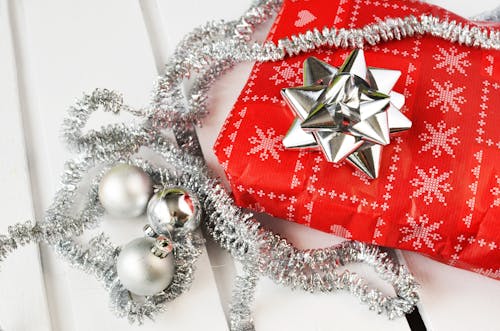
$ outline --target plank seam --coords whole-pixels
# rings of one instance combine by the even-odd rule
[[[37,182],[37,177],[35,169],[35,161],[33,156],[32,145],[33,138],[31,134],[33,126],[32,120],[29,114],[32,107],[33,93],[32,95],[33,88],[29,72],[30,68],[27,52],[28,47],[27,42],[26,24],[24,19],[25,13],[22,0],[7,0],[9,22],[12,39],[12,44],[14,55],[17,89],[20,113],[21,125],[23,131],[22,138],[22,143],[24,146],[24,157],[26,162],[29,181],[29,190],[31,194],[31,209],[36,221],[42,219],[44,211],[42,209],[40,199],[37,198],[40,191]],[[48,315],[49,327],[53,330],[53,321],[47,294],[47,286],[40,244],[37,247],[39,266],[43,283],[42,291],[45,303],[44,307],[37,307],[37,309],[44,309]]]

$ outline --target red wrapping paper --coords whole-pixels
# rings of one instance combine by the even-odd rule
[[[221,131],[214,147],[216,154],[228,177],[237,204],[347,238],[390,247],[420,252],[445,263],[477,272],[500,280],[500,130],[500,52],[466,47],[429,36],[418,36],[365,48],[366,65],[399,70],[403,73],[394,90],[406,95],[406,104],[402,110],[413,122],[413,128],[396,138],[384,149],[379,179],[370,180],[349,165],[328,163],[320,152],[284,150],[281,142],[295,117],[280,96],[281,88],[302,85],[302,63],[307,56],[314,56],[339,67],[351,50],[323,49],[271,63],[257,63]],[[353,0],[322,0],[294,1],[286,1],[267,38],[273,41],[315,28],[332,27],[356,28],[391,17],[417,16],[424,13],[463,22],[467,21],[438,7],[412,1]],[[500,24],[488,24],[489,28],[500,29]]]

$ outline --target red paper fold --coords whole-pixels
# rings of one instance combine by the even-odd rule
[[[271,63],[256,63],[248,81],[222,129],[214,148],[231,184],[236,201],[240,206],[248,207],[344,237],[390,247],[418,251],[445,263],[475,271],[500,280],[500,126],[500,52],[467,47],[430,36],[418,36],[365,48],[367,65],[399,70],[403,72],[394,90],[406,95],[406,103],[402,111],[413,121],[413,128],[395,139],[384,149],[380,177],[372,181],[346,164],[329,164],[320,152],[284,150],[281,142],[294,117],[280,96],[280,88],[302,85],[302,64],[305,58],[312,55],[338,67],[351,50],[323,49]],[[418,16],[424,13],[464,22],[466,20],[440,8],[414,1],[355,0],[286,1],[267,39],[274,41],[315,28],[332,27],[356,28],[391,17]],[[500,24],[489,24],[490,28],[500,29]]]

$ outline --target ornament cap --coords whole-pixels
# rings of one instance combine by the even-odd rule
[[[168,238],[164,235],[159,235],[159,236],[155,238],[155,241],[153,246],[151,249],[151,253],[160,258],[164,258],[173,251],[173,244],[170,238]]]
[[[148,237],[155,238],[158,236],[157,234],[151,226],[152,225],[146,224],[143,228],[143,230],[144,234]]]

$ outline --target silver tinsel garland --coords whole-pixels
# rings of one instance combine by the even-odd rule
[[[491,22],[499,22],[500,20],[500,6],[499,6],[493,10],[484,12],[477,15],[473,17],[473,20]]]
[[[203,208],[205,232],[243,264],[243,273],[236,278],[230,313],[230,326],[232,330],[254,330],[250,307],[258,279],[263,274],[279,284],[312,292],[332,292],[338,290],[347,290],[376,312],[394,319],[410,312],[418,301],[417,284],[406,268],[375,246],[349,240],[329,248],[300,250],[278,235],[264,229],[252,215],[238,208],[220,182],[211,175],[199,153],[199,146],[192,130],[192,124],[198,124],[207,113],[208,90],[215,79],[241,61],[274,61],[325,46],[332,48],[362,47],[392,40],[427,34],[473,47],[500,49],[500,31],[483,30],[425,15],[391,19],[359,29],[344,29],[326,28],[321,31],[314,30],[273,43],[258,44],[250,41],[252,33],[257,25],[272,16],[281,6],[281,0],[262,0],[257,2],[238,20],[227,22],[210,22],[187,35],[179,45],[166,66],[165,74],[159,79],[154,89],[151,106],[141,110],[136,110],[126,106],[118,93],[106,90],[97,90],[83,97],[69,111],[69,116],[64,123],[64,136],[71,149],[79,153],[77,158],[67,162],[62,177],[62,187],[57,193],[43,220],[16,224],[9,227],[8,234],[0,236],[0,262],[14,250],[29,243],[45,242],[53,246],[59,254],[69,262],[100,280],[110,295],[112,308],[121,316],[140,323],[146,317],[152,318],[154,313],[164,310],[167,303],[188,289],[194,276],[194,263],[199,254],[203,239],[197,234],[174,233],[176,270],[173,283],[163,292],[140,301],[135,300],[121,284],[116,272],[116,258],[120,249],[112,244],[106,235],[100,234],[84,246],[74,239],[88,229],[98,225],[104,211],[97,197],[97,187],[104,170],[119,162],[127,162],[142,167],[157,184],[182,186],[197,194]],[[135,125],[116,124],[106,126],[97,131],[82,132],[91,114],[100,109],[113,112],[128,111],[139,117],[143,121]],[[380,276],[394,287],[397,296],[387,296],[377,289],[370,288],[360,276],[347,270],[337,271],[338,267],[353,263],[364,263],[372,266]],[[83,207],[75,211],[79,185],[90,170],[97,168],[100,172],[93,180]],[[153,165],[138,158],[137,154],[141,148],[146,148],[161,156],[165,164]],[[182,149],[177,148],[161,134],[164,128],[172,128]],[[194,81],[186,96],[182,90],[182,81],[190,77]]]

